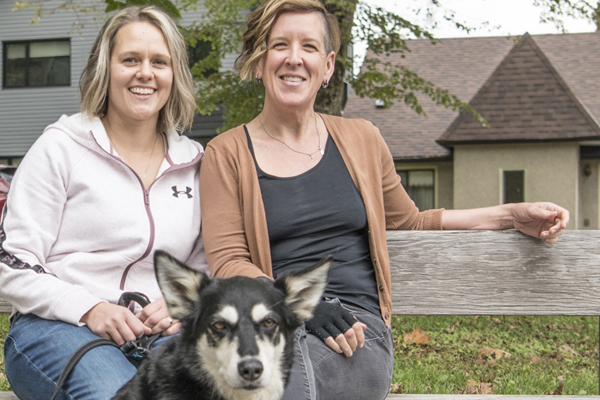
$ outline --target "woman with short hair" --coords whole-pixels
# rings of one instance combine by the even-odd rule
[[[391,154],[377,129],[368,121],[347,119],[315,113],[314,105],[318,91],[326,89],[333,74],[340,35],[336,20],[318,0],[267,0],[249,15],[242,53],[235,64],[243,79],[254,79],[265,86],[264,108],[254,120],[220,135],[208,144],[201,168],[202,225],[208,262],[214,275],[224,277],[239,275],[273,278],[287,272],[303,269],[328,254],[335,256],[324,298],[305,328],[298,329],[294,369],[283,399],[384,399],[389,391],[393,368],[393,343],[391,331],[391,289],[386,229],[497,229],[514,228],[553,243],[570,220],[568,211],[551,203],[513,204],[474,210],[429,210],[420,213],[402,187]]]
[[[79,346],[100,337],[110,339],[119,346],[145,335],[162,334],[157,343],[178,332],[181,324],[171,319],[156,280],[153,265],[154,249],[161,248],[194,268],[207,270],[200,233],[199,168],[203,147],[178,133],[191,126],[195,110],[193,81],[189,69],[185,43],[175,23],[163,12],[153,7],[132,7],[117,11],[100,31],[80,79],[81,113],[62,118],[47,128],[22,161],[13,180],[0,227],[0,294],[14,306],[10,330],[4,345],[6,377],[19,398],[47,400],[52,395],[64,365]],[[138,362],[127,358],[119,348],[103,346],[86,353],[68,377],[58,398],[109,399],[136,373]],[[139,311],[116,305],[124,292],[142,292],[151,302]]]

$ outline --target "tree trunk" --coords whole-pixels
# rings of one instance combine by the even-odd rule
[[[344,79],[347,69],[348,49],[352,39],[352,30],[356,5],[358,0],[325,0],[324,2],[329,12],[336,15],[341,29],[341,44],[339,52],[336,56],[335,71],[328,88],[320,90],[316,100],[315,110],[327,114],[341,116],[342,105],[344,94]]]

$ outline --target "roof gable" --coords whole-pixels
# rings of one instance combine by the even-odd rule
[[[382,57],[382,61],[403,65],[426,79],[451,92],[467,102],[472,99],[500,63],[514,46],[513,40],[505,37],[469,37],[463,38],[440,39],[434,46],[429,39],[415,39],[408,42],[410,51],[403,55],[393,53],[388,57]],[[360,97],[351,90],[343,117],[352,118],[364,118],[372,122],[380,131],[395,158],[410,159],[435,159],[451,157],[451,151],[435,142],[459,114],[455,111],[435,104],[424,94],[416,94],[427,116],[419,115],[404,103],[398,102],[389,108],[377,108],[373,99]]]
[[[483,127],[480,122],[467,113],[462,113],[453,122],[437,142],[444,145],[465,143],[532,141],[551,141],[593,138],[600,138],[600,127],[594,118],[573,92],[531,36],[527,34],[513,48],[469,103],[489,122],[490,128]]]

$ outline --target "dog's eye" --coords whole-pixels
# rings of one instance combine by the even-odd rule
[[[215,321],[212,326],[216,329],[219,330],[224,330],[226,327],[225,323],[221,321]]]
[[[274,320],[270,318],[266,318],[263,322],[263,326],[267,328],[270,328],[274,326],[275,325],[275,321]]]

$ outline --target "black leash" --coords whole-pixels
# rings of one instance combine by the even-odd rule
[[[152,345],[160,336],[160,334],[156,334],[151,336],[143,336],[135,341],[128,341],[122,346],[118,345],[110,339],[100,338],[94,339],[81,345],[71,356],[67,362],[57,382],[55,390],[50,400],[55,400],[66,379],[71,371],[83,356],[89,351],[97,347],[106,345],[116,347],[121,349],[125,356],[133,358],[140,361],[149,353]],[[139,304],[142,308],[150,303],[148,297],[141,293],[137,292],[124,292],[120,298],[118,304],[129,308],[132,302]]]
[[[55,400],[61,388],[71,371],[77,363],[83,356],[86,353],[92,349],[99,346],[108,345],[119,348],[119,347],[116,343],[109,339],[102,338],[98,338],[85,343],[82,345],[72,354],[64,368],[57,382],[55,390],[50,400]]]

